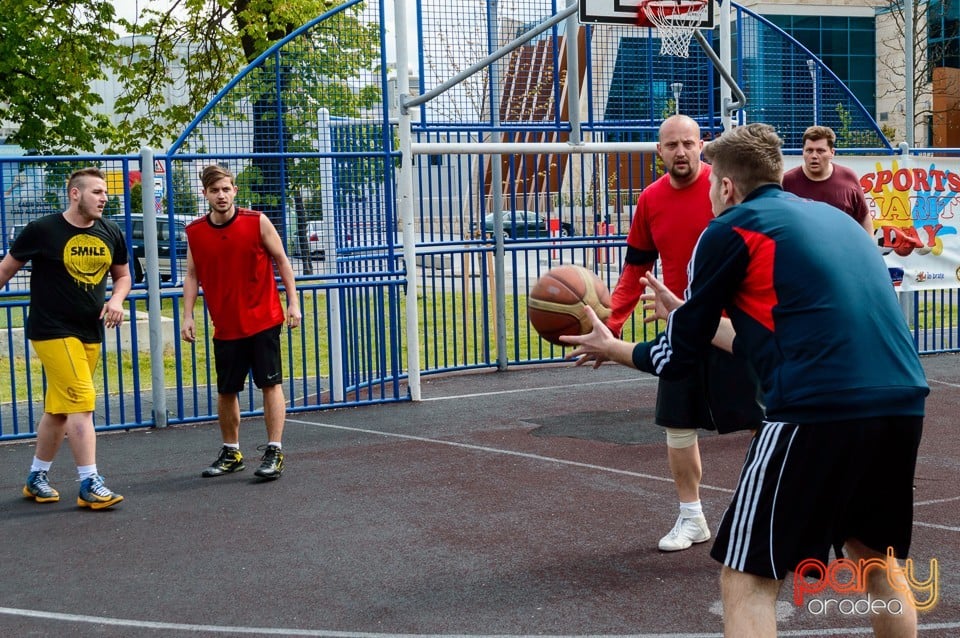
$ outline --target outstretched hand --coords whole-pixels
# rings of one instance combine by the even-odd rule
[[[653,291],[643,293],[640,298],[644,302],[643,309],[648,312],[644,318],[644,323],[650,323],[659,320],[666,320],[671,312],[683,305],[684,301],[668,289],[653,273],[649,271],[641,279],[641,284]]]
[[[559,338],[565,343],[576,346],[576,348],[564,358],[569,359],[575,359],[577,367],[593,361],[593,367],[597,368],[607,359],[630,365],[633,346],[616,338],[607,326],[599,318],[590,306],[585,306],[585,310],[593,326],[593,330],[589,334],[570,336],[564,335]]]

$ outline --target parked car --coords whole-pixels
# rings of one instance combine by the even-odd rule
[[[0,243],[0,259],[4,256],[15,239],[29,222],[49,214],[60,212],[59,201],[54,198],[50,201],[35,199],[21,199],[8,206],[6,213],[6,227],[7,235],[5,244]],[[29,263],[26,268],[29,269]]]
[[[8,227],[6,242],[0,245],[0,260],[5,256],[7,251],[21,231],[22,231],[26,224],[13,224]]]
[[[503,236],[507,239],[542,238],[547,238],[551,236],[548,222],[546,217],[533,211],[519,210],[515,211],[502,211]],[[495,217],[493,212],[484,217],[483,230],[483,236],[488,237],[493,236]],[[574,234],[573,224],[566,222],[560,222],[559,236],[568,237]],[[474,222],[472,236],[477,237],[481,236]]]
[[[187,252],[186,225],[197,218],[190,215],[173,215],[173,232],[171,232],[170,219],[166,214],[159,213],[157,217],[157,234],[160,277],[164,281],[169,281],[172,273],[171,255],[176,261],[178,273],[182,276]],[[143,283],[146,266],[143,214],[130,214],[130,228],[127,229],[125,218],[118,216],[113,219],[124,232],[128,245],[133,257],[130,267],[133,278],[136,283]]]
[[[307,235],[310,257],[321,261],[325,261],[325,250],[322,245],[321,238],[322,228],[323,222],[319,221],[311,221],[307,223]]]

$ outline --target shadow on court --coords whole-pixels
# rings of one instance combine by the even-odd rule
[[[76,477],[65,445],[50,475],[63,498],[59,504],[39,505],[19,497],[33,449],[32,441],[0,445],[0,512],[3,558],[0,562],[0,635],[9,636],[186,636],[554,635],[717,636],[721,630],[717,563],[708,557],[709,542],[680,553],[659,553],[655,544],[674,522],[677,506],[660,428],[651,425],[656,379],[611,364],[595,371],[566,365],[424,378],[422,402],[289,415],[284,439],[287,467],[280,481],[260,483],[253,476],[264,435],[262,420],[246,420],[240,431],[248,469],[212,480],[199,477],[220,447],[216,423],[99,436],[97,460],[109,486],[127,498],[113,510],[93,512],[75,507]],[[960,356],[924,358],[932,389],[917,475],[913,555],[917,576],[927,578],[931,559],[939,562],[939,602],[920,616],[923,636],[960,636],[960,429]],[[700,437],[704,466],[702,501],[714,529],[730,497],[749,438],[743,434]],[[794,605],[789,584],[778,603],[781,635],[848,636],[869,628],[869,614],[817,613]]]

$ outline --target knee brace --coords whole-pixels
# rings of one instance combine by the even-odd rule
[[[685,428],[670,428],[665,428],[668,447],[678,449],[688,448],[696,444],[698,439],[697,430]]]

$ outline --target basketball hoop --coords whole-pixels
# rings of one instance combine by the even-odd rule
[[[687,58],[689,54],[689,45],[695,31],[707,17],[709,0],[639,0],[637,25],[657,28],[661,41],[660,54]]]

